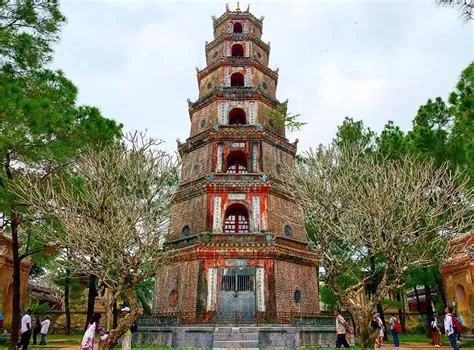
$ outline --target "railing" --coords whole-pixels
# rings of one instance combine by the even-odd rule
[[[249,184],[258,184],[267,183],[269,179],[269,175],[260,173],[213,173],[208,176],[209,183],[216,184],[240,183]]]

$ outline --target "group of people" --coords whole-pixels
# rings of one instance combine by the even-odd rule
[[[445,310],[444,325],[444,333],[448,338],[453,350],[458,350],[461,337],[462,323],[462,319],[453,312],[453,307],[447,307]],[[346,348],[350,348],[346,336],[347,334],[351,335],[352,330],[349,324],[340,313],[342,312],[338,309],[334,311],[334,315],[336,318],[336,348],[340,348],[343,346]],[[374,333],[376,333],[375,343],[375,347],[379,348],[383,346],[385,327],[379,313],[375,313],[371,322],[371,327]],[[400,344],[398,335],[401,331],[401,325],[398,319],[392,314],[388,322],[388,327],[392,336],[395,347],[399,347]],[[441,346],[440,340],[440,336],[442,333],[437,314],[436,313],[431,321],[433,344],[436,348]]]
[[[36,315],[34,323],[33,325],[31,317],[32,313],[32,309],[28,309],[25,315],[21,318],[20,339],[20,343],[17,345],[24,350],[26,350],[30,342],[31,336],[33,334],[33,345],[37,345],[37,337],[39,333],[41,335],[41,339],[39,345],[46,346],[46,338],[51,322],[49,316],[46,316],[42,321],[39,315]]]
[[[39,315],[35,316],[34,324],[31,317],[33,311],[29,308],[21,320],[20,337],[20,341],[18,345],[23,350],[27,350],[32,334],[33,336],[33,345],[37,345],[37,337],[40,333],[41,338],[39,345],[46,345],[46,338],[51,323],[49,315],[42,321]],[[93,350],[94,346],[96,333],[100,335],[101,340],[106,340],[109,333],[100,326],[101,313],[94,313],[90,320],[88,322],[81,344],[81,350]],[[136,329],[136,324],[134,323],[131,328],[128,329],[122,337],[122,349],[131,349],[131,339],[132,331]],[[129,306],[121,309],[122,317],[128,317],[130,310]]]
[[[108,337],[108,332],[100,326],[101,313],[94,313],[89,321],[81,343],[81,350],[94,350],[94,345],[96,333],[100,335],[100,340],[106,340]],[[132,324],[132,327],[128,329],[122,337],[121,344],[123,349],[127,350],[131,348],[131,343],[132,331],[136,328],[136,324]],[[122,317],[128,317],[130,312],[130,307],[125,307],[121,309]]]
[[[346,348],[351,348],[347,340],[346,336],[352,334],[352,329],[349,324],[344,318],[341,314],[340,308],[334,311],[334,315],[336,318],[336,348],[340,348],[343,346]],[[373,315],[373,319],[371,322],[371,326],[373,330],[376,335],[375,342],[375,346],[379,348],[383,345],[384,332],[385,328],[379,314],[377,313]],[[402,330],[399,322],[394,315],[391,315],[389,326],[394,340],[394,344],[397,348],[399,346],[398,333]]]
[[[448,307],[445,309],[444,326],[444,333],[448,337],[451,347],[455,350],[459,349],[459,344],[461,340],[462,332],[462,318],[454,313],[452,307]],[[430,323],[432,333],[433,345],[436,347],[441,347],[440,336],[442,332],[440,325],[438,321],[438,316],[436,313]]]

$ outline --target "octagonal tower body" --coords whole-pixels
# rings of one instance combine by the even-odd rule
[[[166,249],[173,252],[173,262],[157,273],[154,310],[157,314],[177,315],[181,324],[229,323],[291,323],[293,317],[298,314],[313,315],[319,313],[317,273],[317,258],[308,248],[302,212],[285,188],[282,168],[293,163],[296,152],[296,143],[290,143],[285,136],[285,129],[270,117],[270,113],[281,105],[276,96],[278,73],[268,67],[270,45],[261,40],[263,20],[238,9],[234,11],[227,10],[220,18],[213,17],[214,40],[205,46],[207,67],[197,72],[199,95],[198,101],[188,103],[191,125],[190,136],[185,143],[178,142],[178,150],[182,158],[182,173],[177,194],[172,205],[170,227]]]

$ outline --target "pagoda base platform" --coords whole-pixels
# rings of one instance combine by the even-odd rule
[[[221,326],[217,325],[213,326],[158,326],[151,329],[141,330],[133,334],[132,344],[138,346],[165,346],[175,348],[193,347],[214,349],[219,348],[279,348],[283,349],[294,348],[301,346],[334,347],[335,341],[335,327],[326,325],[317,326],[253,325],[244,325],[233,327],[226,325]]]

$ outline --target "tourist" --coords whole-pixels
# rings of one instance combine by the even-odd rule
[[[41,331],[40,329],[41,338],[40,345],[46,345],[46,336],[48,332],[49,328],[51,322],[49,316],[46,316],[45,320],[41,322]]]
[[[453,320],[453,322],[455,322],[457,321],[460,326],[459,328],[459,332],[458,330],[456,326],[455,324],[455,331],[457,335],[457,342],[460,343],[461,343],[462,335],[462,329],[463,321],[461,316],[456,313],[453,313],[453,315],[456,320]]]
[[[348,331],[350,335],[350,329],[349,325],[341,314],[340,309],[336,309],[335,311],[334,309],[334,315],[336,318],[336,348],[341,348],[342,345],[346,348],[350,348],[346,338],[346,334]]]
[[[37,343],[37,336],[40,332],[41,328],[41,321],[39,315],[36,315],[35,318],[33,330],[32,335],[33,333],[33,345],[36,345]]]
[[[389,326],[393,339],[394,345],[395,347],[399,347],[399,341],[398,334],[401,330],[401,328],[400,324],[395,316],[392,314],[389,321]]]
[[[375,338],[375,347],[379,348],[380,346],[379,333],[380,335],[380,326],[376,316],[377,315],[373,315],[373,318],[370,324],[373,330],[373,333],[376,333],[377,335]]]
[[[94,348],[95,333],[97,332],[101,332],[99,324],[99,322],[101,318],[101,314],[99,313],[94,313],[89,322],[81,343],[81,349],[86,350],[93,350]]]
[[[378,340],[380,345],[379,347],[383,346],[384,334],[385,327],[384,326],[379,313],[376,313],[375,316],[380,328],[379,333],[379,340]]]
[[[435,313],[431,321],[431,328],[433,343],[434,347],[439,347],[441,346],[440,337],[441,331],[438,322],[437,314]]]
[[[22,317],[21,322],[21,329],[20,327],[21,339],[19,345],[20,346],[21,345],[23,350],[27,350],[30,341],[32,330],[31,323],[31,319],[32,309],[29,308],[24,316]]]
[[[447,335],[449,339],[449,341],[453,349],[453,350],[457,350],[459,349],[457,343],[457,337],[453,323],[453,315],[452,317],[453,308],[448,306],[445,310],[444,327],[445,331],[445,335]]]
[[[131,349],[131,340],[132,334],[130,328],[128,328],[124,335],[122,337],[122,349],[128,350]],[[121,309],[122,315],[125,318],[129,317],[130,309],[129,307],[125,307]]]

